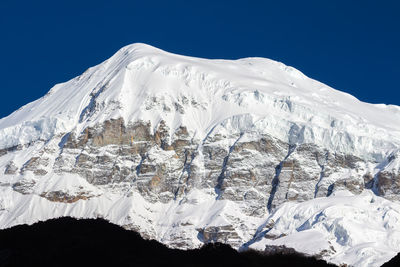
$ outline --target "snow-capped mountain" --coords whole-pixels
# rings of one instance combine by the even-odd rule
[[[400,107],[391,105],[375,105],[362,102],[353,97],[307,77],[297,70],[278,62],[262,58],[248,58],[236,60],[210,60],[175,55],[144,44],[133,44],[123,48],[109,59],[68,82],[54,86],[45,96],[23,107],[0,121],[0,228],[63,216],[82,218],[103,217],[112,222],[173,247],[186,249],[198,247],[207,242],[224,242],[238,249],[253,248],[263,250],[275,245],[284,245],[338,264],[344,263],[359,266],[379,266],[400,252]]]

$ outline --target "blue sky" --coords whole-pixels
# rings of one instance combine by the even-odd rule
[[[0,0],[0,48],[1,58],[0,71],[1,87],[0,118],[7,115],[21,106],[42,96],[55,84],[66,81],[108,58],[122,46],[136,42],[143,42],[171,52],[198,57],[234,59],[244,57],[256,56],[274,59],[295,67],[307,75],[340,90],[350,93],[363,101],[377,103],[400,104],[399,80],[400,76],[400,1],[374,1],[370,0],[358,1],[306,1],[257,1],[253,0],[241,1],[187,1],[172,0],[166,1],[101,1],[39,1]]]

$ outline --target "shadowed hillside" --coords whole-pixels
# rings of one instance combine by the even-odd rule
[[[268,256],[252,251],[239,253],[226,245],[220,244],[210,244],[199,249],[187,251],[171,249],[155,241],[142,239],[137,233],[125,230],[118,226],[101,219],[92,219],[78,220],[70,218],[62,218],[41,222],[29,226],[23,225],[0,231],[0,266],[141,266],[330,266],[323,261],[310,258],[291,252],[289,254]]]
[[[382,265],[381,267],[399,267],[400,265],[400,253],[397,254],[397,255],[388,262]]]

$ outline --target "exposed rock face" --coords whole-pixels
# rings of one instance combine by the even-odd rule
[[[35,184],[35,181],[29,180],[22,180],[12,185],[13,190],[20,193],[26,195],[24,194],[29,194],[33,193],[33,188]]]
[[[329,195],[333,190],[346,189],[357,194],[364,189],[365,162],[356,156],[334,153],[310,144],[293,145],[283,142],[268,135],[246,138],[250,133],[244,132],[228,136],[216,133],[202,141],[191,138],[185,127],[178,128],[170,139],[164,122],[162,121],[153,133],[148,123],[140,122],[125,126],[123,119],[106,121],[103,125],[85,129],[79,137],[69,134],[60,154],[54,162],[54,170],[58,173],[77,173],[94,185],[104,185],[116,183],[130,183],[148,200],[165,202],[181,197],[194,187],[214,189],[218,198],[246,202],[245,213],[261,217],[267,208],[271,209],[286,201],[303,201],[316,197]],[[34,157],[22,167],[21,172],[33,171],[35,175],[44,175],[39,166],[48,166],[49,160],[45,158]],[[350,173],[355,170],[356,174],[332,179],[331,174]]]
[[[230,225],[226,225],[228,226],[218,226],[220,227],[213,226],[198,230],[200,235],[199,238],[205,243],[215,243],[217,242],[230,243],[235,246],[240,246],[241,242],[241,238],[239,237],[235,231],[235,229]]]
[[[82,193],[75,195],[70,195],[61,191],[54,191],[50,192],[43,192],[40,196],[45,198],[51,201],[58,202],[71,203],[75,202],[79,200],[86,200],[91,197],[89,196],[88,196],[83,193]]]
[[[271,209],[286,201],[303,201],[316,197],[329,195],[334,190],[345,188],[357,194],[364,189],[364,161],[354,156],[334,153],[310,144],[292,145],[266,135],[261,136],[254,140],[241,140],[248,132],[226,136],[217,133],[201,141],[192,140],[185,127],[177,128],[170,142],[165,123],[161,122],[153,135],[149,123],[138,122],[132,125],[125,126],[123,119],[106,121],[103,125],[85,129],[81,135],[76,137],[72,134],[66,134],[67,140],[62,148],[62,152],[55,160],[53,170],[58,173],[77,173],[94,185],[104,185],[123,182],[133,184],[142,195],[150,200],[166,202],[183,195],[192,188],[214,188],[218,198],[246,202],[245,212],[250,215],[263,216],[266,208]],[[48,173],[40,167],[49,165],[49,159],[45,157],[33,157],[21,168],[21,172],[32,171],[37,177]],[[350,172],[358,169],[358,174],[333,180],[329,176],[342,172]],[[17,172],[17,167],[11,161],[4,172],[10,174]],[[384,178],[380,178],[380,193],[384,196]],[[231,144],[227,146],[224,142],[230,140]]]
[[[377,178],[377,187],[379,195],[381,195],[391,199],[396,199],[397,201],[400,197],[400,174],[392,172],[384,172],[386,171],[378,173]]]
[[[4,174],[16,174],[17,170],[18,172],[18,167],[15,165],[13,161],[10,161],[6,166],[6,168],[4,172]]]
[[[334,190],[346,189],[356,194],[360,193],[373,178],[366,170],[366,162],[356,156],[337,153],[309,144],[289,144],[267,135],[253,137],[250,133],[244,132],[228,136],[217,133],[208,137],[204,141],[192,139],[185,127],[178,128],[170,139],[164,121],[160,122],[153,134],[149,123],[140,122],[125,126],[123,119],[116,119],[85,129],[81,135],[66,134],[61,154],[55,159],[53,169],[57,173],[77,173],[94,185],[104,185],[116,183],[128,183],[134,185],[141,194],[150,200],[166,202],[181,197],[192,188],[214,188],[218,199],[245,201],[247,205],[245,212],[252,215],[265,215],[265,208],[272,209],[286,201],[303,201],[317,197],[330,195]],[[377,185],[380,195],[384,196],[390,192],[393,196],[400,189],[399,177],[391,173],[381,172],[378,176]],[[51,160],[45,155],[41,157],[33,157],[22,166],[21,173],[31,171],[37,176],[46,175],[47,171],[42,169],[49,166]],[[4,174],[16,174],[18,167],[10,160]]]
[[[34,174],[38,176],[42,176],[48,174],[46,173],[48,172],[40,167],[45,167],[49,165],[49,159],[45,157],[41,158],[42,157],[33,157],[22,167],[21,172],[22,174],[26,172],[27,171],[33,171]]]
[[[21,145],[15,145],[17,146],[13,146],[6,148],[0,149],[0,157],[5,155],[10,152],[15,152],[13,151],[21,150],[23,146]]]

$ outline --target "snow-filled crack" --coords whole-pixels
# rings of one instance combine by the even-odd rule
[[[329,185],[327,190],[327,194],[326,197],[329,197],[332,193],[334,189],[335,185],[335,183],[334,183],[330,185]]]
[[[284,159],[276,166],[275,171],[275,175],[272,181],[272,187],[269,198],[267,204],[267,209],[271,212],[272,207],[272,203],[276,192],[278,188],[280,182],[279,178],[282,168],[283,163],[284,163],[295,150],[296,148],[296,144],[289,144],[288,152]]]
[[[222,189],[222,188],[225,178],[226,171],[229,158],[238,141],[241,139],[244,134],[243,131],[235,141],[232,146],[229,147],[228,153],[226,157],[224,159],[221,172],[217,179],[217,184],[215,187],[215,191],[217,194],[216,200],[220,199],[223,190]]]
[[[319,179],[315,186],[314,194],[314,198],[316,198],[318,193],[320,184],[323,179],[325,176],[325,165],[327,164],[329,153],[330,152],[326,151],[324,159],[323,159],[321,163],[320,161],[317,154],[316,157],[317,164],[319,165],[319,166],[321,170],[320,171]]]
[[[184,163],[181,174],[178,181],[178,186],[176,190],[174,195],[174,199],[176,200],[179,194],[179,192],[182,186],[187,186],[191,173],[191,166],[194,159],[196,155],[197,147],[196,148],[191,154],[190,158],[191,158],[189,162],[188,163],[188,158],[189,150],[187,149],[185,149],[184,154],[185,156]],[[187,176],[185,183],[182,180],[186,172]],[[190,144],[191,146],[192,144],[192,140]]]
[[[135,169],[136,171],[136,175],[139,176],[141,169],[142,165],[144,161],[147,157],[147,154],[140,155],[141,157],[141,159],[139,163],[136,167]]]

